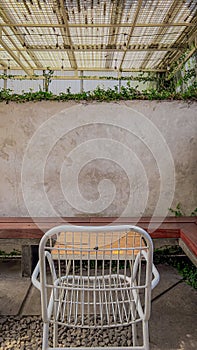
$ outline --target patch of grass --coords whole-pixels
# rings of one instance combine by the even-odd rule
[[[184,263],[186,262],[181,261],[177,264],[177,268],[179,272],[186,282],[190,285],[195,289],[197,289],[197,268],[190,262]]]
[[[0,250],[0,258],[4,258],[15,257],[21,256],[21,252],[19,250],[13,249],[11,252],[7,253],[3,250]]]
[[[157,264],[167,264],[176,268],[185,281],[187,283],[193,287],[195,289],[197,289],[197,269],[187,256],[185,256],[181,248],[176,246],[169,246],[171,247],[167,247],[160,249],[156,249],[154,253],[154,263]]]

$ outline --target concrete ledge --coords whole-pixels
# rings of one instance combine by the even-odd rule
[[[182,249],[184,252],[196,267],[197,267],[197,256],[191,252],[191,251],[186,244],[182,239],[179,239],[179,244]]]

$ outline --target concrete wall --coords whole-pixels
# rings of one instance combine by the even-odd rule
[[[196,206],[197,191],[196,182],[196,160],[197,102],[190,103],[175,101],[170,102],[144,101],[132,101],[112,103],[78,103],[72,102],[62,103],[44,102],[19,104],[11,103],[0,103],[0,216],[85,216],[89,215],[108,216],[131,216],[168,215],[168,207],[174,207],[181,202],[184,213],[189,215]]]

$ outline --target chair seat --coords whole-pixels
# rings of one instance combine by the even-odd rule
[[[130,324],[140,321],[139,315],[135,306],[135,300],[133,292],[135,288],[135,296],[140,289],[131,285],[131,279],[122,275],[113,274],[110,276],[96,276],[89,277],[83,276],[66,276],[56,280],[54,289],[55,297],[51,299],[56,303],[57,311],[56,316],[57,314],[56,322],[72,327],[81,328],[97,328],[122,326]]]

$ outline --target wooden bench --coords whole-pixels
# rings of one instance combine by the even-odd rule
[[[11,217],[0,217],[0,240],[20,240],[23,242],[22,255],[22,275],[30,275],[35,263],[33,257],[37,260],[37,250],[39,241],[43,234],[45,232],[52,227],[63,224],[62,219],[60,218],[47,218]],[[153,240],[164,239],[175,239],[192,262],[197,266],[197,217],[167,217],[161,224],[161,218],[155,218],[152,222],[153,227],[155,225],[160,226],[155,229],[148,229],[151,218],[145,217],[140,219],[137,225],[148,231]],[[75,218],[69,217],[62,218],[66,223],[70,223],[76,225],[106,225],[110,223],[129,224],[135,224],[135,218],[100,217],[79,217]]]

